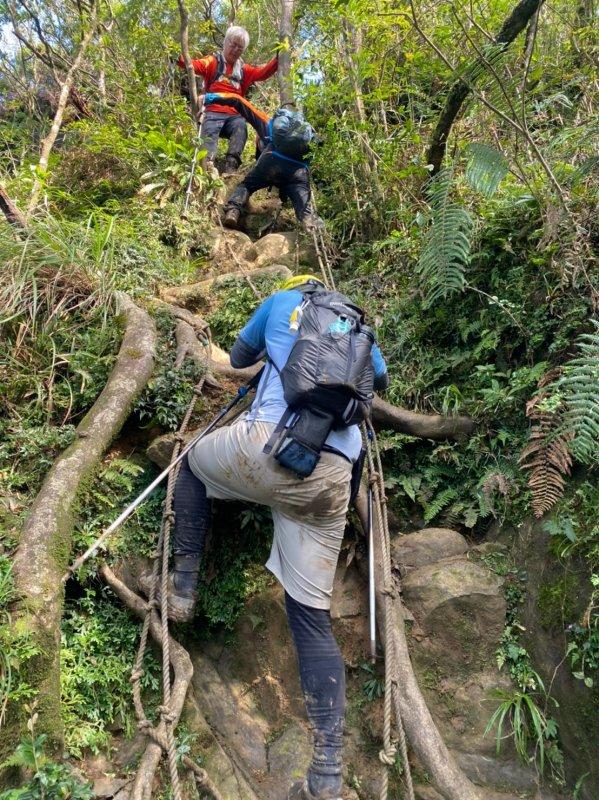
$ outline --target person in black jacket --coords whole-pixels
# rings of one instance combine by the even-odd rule
[[[278,188],[280,197],[283,203],[287,198],[291,201],[299,224],[307,231],[323,226],[322,220],[314,213],[311,202],[309,163],[307,156],[293,158],[280,152],[274,147],[271,136],[271,119],[245,99],[236,95],[210,93],[205,95],[204,102],[232,106],[253,126],[259,137],[261,153],[255,165],[243,180],[237,186],[225,204],[224,225],[231,228],[236,228],[249,197],[255,192],[263,188],[274,186]]]

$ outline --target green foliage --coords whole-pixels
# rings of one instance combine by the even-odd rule
[[[431,209],[428,222],[429,226],[426,232],[418,267],[426,292],[426,305],[430,306],[440,299],[446,297],[451,293],[464,291],[466,281],[464,273],[470,258],[470,248],[473,225],[472,217],[464,207],[451,199],[454,177],[452,170],[444,169],[431,179],[428,185],[427,194]]]
[[[30,633],[11,624],[10,606],[16,597],[12,572],[12,563],[7,553],[0,553],[0,729],[2,726],[9,703],[21,703],[32,696],[31,688],[19,675],[20,669],[32,658],[39,653],[39,647],[33,643]]]
[[[125,506],[138,496],[154,476],[154,468],[137,455],[127,459],[112,457],[103,463],[93,481],[82,494],[79,502],[80,512],[75,531],[76,547],[82,550],[90,545],[115,518]],[[154,551],[162,516],[162,507],[166,491],[164,486],[159,486],[137,510],[134,515],[121,526],[110,543],[110,552],[120,555],[132,554],[149,557]],[[91,562],[83,570],[93,569]]]
[[[465,176],[472,188],[489,198],[494,195],[508,171],[509,165],[505,156],[492,146],[482,143],[471,143],[468,147],[469,160],[466,169]]]
[[[206,558],[206,568],[199,585],[198,612],[205,617],[211,627],[223,626],[228,629],[232,629],[243,609],[247,599],[271,583],[272,578],[263,566],[269,551],[272,535],[272,520],[269,510],[261,506],[247,506],[231,519],[230,511],[227,515],[227,535],[214,537],[213,548]],[[213,525],[214,529],[222,530],[218,518]]]
[[[66,746],[72,755],[81,756],[84,748],[96,752],[107,747],[111,731],[119,727],[130,734],[133,723],[133,714],[130,675],[135,656],[139,634],[139,625],[120,604],[114,602],[107,590],[99,591],[87,589],[81,598],[67,606],[62,625],[61,666],[62,711],[66,734]],[[142,690],[155,692],[159,686],[159,664],[149,649],[145,656]]]
[[[243,279],[231,278],[230,280],[219,284],[216,293],[216,308],[207,317],[215,341],[224,349],[229,351],[242,327],[244,326],[252,312],[257,308],[261,300],[255,296],[249,284]],[[278,279],[269,277],[261,277],[253,280],[254,284],[262,297],[266,297],[276,289]]]
[[[380,698],[383,697],[385,690],[385,679],[375,673],[375,666],[368,662],[362,662],[359,667],[371,676],[362,683],[362,690],[367,699],[371,702]]]
[[[80,781],[74,774],[70,766],[52,761],[44,752],[44,747],[47,737],[46,733],[35,737],[33,723],[38,714],[35,714],[29,722],[30,735],[18,745],[13,755],[6,760],[0,767],[16,767],[24,769],[30,776],[26,783],[20,787],[0,793],[0,800],[91,800],[94,796],[91,785]]]
[[[553,777],[563,784],[563,760],[558,745],[558,731],[556,721],[545,714],[541,707],[547,698],[542,682],[537,674],[537,681],[541,692],[537,697],[530,692],[518,690],[508,691],[500,690],[495,693],[501,701],[488,723],[485,733],[488,733],[496,727],[496,750],[500,752],[503,738],[512,738],[518,756],[525,763],[535,762],[541,774],[545,772],[546,762],[549,761]]]
[[[557,389],[562,395],[565,407],[565,427],[575,435],[571,443],[572,452],[579,461],[590,466],[599,462],[599,322],[593,320],[595,332],[581,335],[577,340],[580,356],[568,362],[564,368],[564,374],[557,384]]]

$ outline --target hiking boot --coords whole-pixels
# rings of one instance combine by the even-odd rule
[[[185,623],[191,621],[194,615],[194,610],[197,598],[197,585],[199,569],[199,557],[193,556],[174,556],[174,570],[168,574],[168,617],[172,622]],[[141,575],[139,579],[139,587],[149,598],[152,586],[153,574],[148,572]],[[159,575],[155,596],[160,608],[161,596],[160,585],[161,579]]]
[[[237,228],[239,222],[240,212],[238,208],[234,207],[229,207],[225,213],[223,221],[224,226],[228,228],[235,229]]]
[[[318,215],[314,214],[309,214],[302,218],[300,222],[300,226],[306,233],[310,233],[317,230],[324,230],[325,226],[324,222]]]
[[[225,160],[224,165],[222,172],[223,175],[230,175],[238,171],[239,163],[237,158],[233,156],[227,156]]]

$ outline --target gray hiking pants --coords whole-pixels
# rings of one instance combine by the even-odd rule
[[[276,425],[272,423],[239,419],[229,426],[217,429],[199,441],[188,454],[190,470],[205,484],[208,498],[250,501],[271,507],[274,526],[273,544],[267,566],[294,600],[311,608],[329,609],[336,566],[344,532],[349,499],[352,464],[341,456],[323,451],[320,460],[312,475],[302,480],[262,452]]]
[[[241,155],[247,140],[247,127],[245,119],[240,115],[206,111],[201,130],[202,143],[207,151],[207,158],[213,160],[216,154],[219,138],[226,138],[229,142],[226,156],[236,158],[238,166],[241,162]]]

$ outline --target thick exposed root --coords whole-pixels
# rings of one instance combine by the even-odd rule
[[[482,791],[471,782],[460,768],[446,746],[429,711],[419,687],[411,662],[405,630],[405,621],[412,617],[403,605],[399,592],[393,591],[393,628],[395,639],[396,665],[397,669],[396,683],[402,720],[408,742],[437,789],[445,800],[483,800]],[[375,577],[377,624],[383,645],[385,629],[384,609],[385,605],[385,585],[381,546],[381,537],[375,528],[374,542],[375,548]],[[365,531],[368,517],[366,491],[363,483],[356,501],[355,506]]]
[[[468,416],[447,416],[436,414],[423,414],[415,412],[390,404],[378,397],[375,397],[372,412],[373,421],[380,427],[393,429],[414,436],[436,440],[443,439],[457,439],[471,435],[475,428],[475,422]]]
[[[25,678],[40,698],[38,730],[48,733],[50,742],[58,749],[62,741],[62,727],[60,713],[60,670],[59,661],[60,627],[63,604],[63,584],[61,579],[70,561],[74,506],[79,487],[91,473],[110,443],[120,430],[134,402],[149,380],[153,368],[156,344],[156,331],[152,318],[121,293],[118,297],[119,308],[126,315],[126,329],[115,365],[103,391],[78,427],[76,441],[59,456],[48,473],[25,522],[14,562],[15,585],[20,598],[14,624],[30,633],[32,644],[39,649],[39,655],[30,660]],[[8,749],[18,740],[25,725],[25,719],[15,718],[10,721],[10,735],[2,739]]]
[[[172,685],[170,706],[174,728],[176,727],[182,712],[187,692],[193,673],[193,667],[188,651],[169,635],[169,655],[174,674],[174,680]],[[166,749],[166,741],[162,742],[164,731],[159,724],[154,737],[150,728],[145,728],[150,738],[138,768],[130,798],[130,800],[147,800],[151,797],[153,779],[164,749]],[[143,619],[146,612],[146,601],[128,588],[106,564],[101,567],[101,575],[118,597],[134,614]],[[184,765],[193,771],[199,788],[215,800],[222,800],[220,793],[205,771],[185,755],[182,760]],[[153,610],[150,621],[150,633],[158,645],[162,646],[162,626],[158,614]]]

